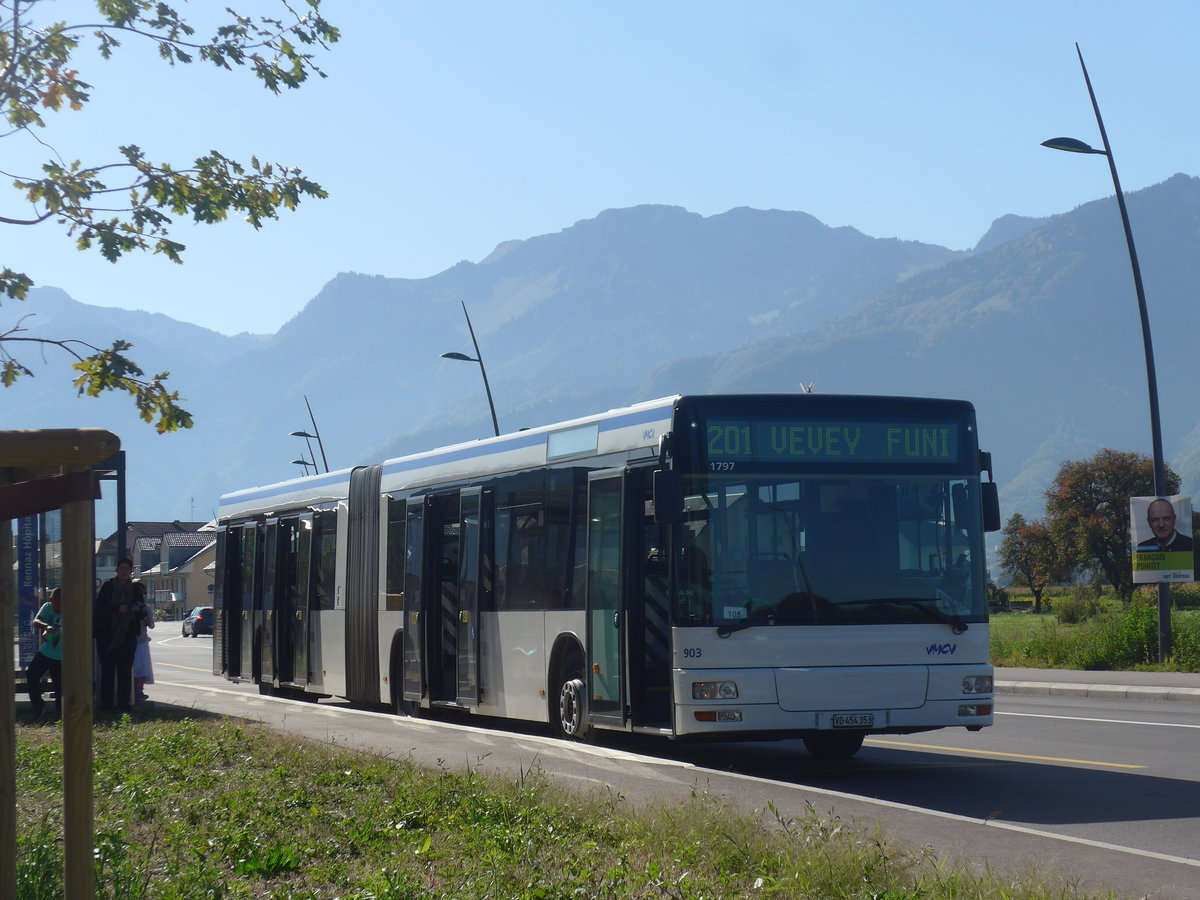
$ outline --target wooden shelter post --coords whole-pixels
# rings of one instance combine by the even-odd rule
[[[68,900],[91,900],[95,897],[92,753],[93,709],[93,680],[92,613],[94,557],[94,501],[99,492],[92,466],[114,456],[120,447],[115,435],[100,429],[59,429],[53,430],[0,432],[0,621],[7,630],[0,647],[0,897],[16,897],[15,663],[11,631],[17,609],[13,575],[11,519],[59,508],[63,511],[62,578],[63,652],[61,693],[64,758],[64,897]]]

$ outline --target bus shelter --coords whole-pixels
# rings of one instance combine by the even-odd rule
[[[0,621],[11,627],[16,613],[12,521],[56,509],[62,511],[61,554],[62,605],[64,621],[62,679],[65,893],[67,900],[95,897],[93,864],[92,739],[92,616],[94,545],[94,502],[100,495],[96,466],[118,456],[119,438],[103,429],[54,429],[50,430],[0,432],[0,574]],[[0,896],[16,896],[15,658],[12,639],[0,640],[0,748]]]

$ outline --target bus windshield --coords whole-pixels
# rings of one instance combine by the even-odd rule
[[[713,475],[691,477],[675,552],[676,580],[675,624],[725,627],[758,624],[855,624],[941,622],[957,626],[986,620],[978,479],[964,476],[896,475],[792,475],[741,477]]]

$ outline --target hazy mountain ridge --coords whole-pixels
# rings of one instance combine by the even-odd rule
[[[811,382],[823,393],[884,393],[963,397],[976,402],[983,444],[994,452],[1005,510],[1038,514],[1045,485],[1063,458],[1084,456],[1102,445],[1136,450],[1148,446],[1140,334],[1120,219],[1111,197],[1045,220],[1003,215],[970,254],[825,226],[808,214],[741,208],[708,218],[668,205],[608,211],[552,234],[504,242],[478,263],[463,262],[427,279],[399,279],[345,272],[335,277],[274,335],[226,337],[159,316],[88,307],[43,288],[29,302],[58,337],[75,332],[129,338],[148,373],[165,367],[198,421],[193,432],[158,437],[135,417],[126,398],[78,401],[59,375],[39,372],[35,391],[22,384],[2,394],[5,428],[103,423],[120,434],[130,455],[130,507],[163,518],[207,514],[221,492],[301,474],[290,462],[308,450],[290,431],[311,429],[303,396],[311,400],[334,469],[492,433],[477,365],[439,359],[445,351],[473,352],[459,303],[466,302],[484,354],[503,430],[515,430],[648,398],[689,391],[794,391]],[[1156,334],[1166,445],[1191,492],[1200,489],[1200,418],[1174,369],[1195,321],[1195,260],[1200,240],[1200,180],[1181,175],[1128,197]]]
[[[649,381],[641,393],[652,395],[673,384],[686,383],[688,390],[720,391],[784,389],[812,381],[822,392],[903,393],[954,396],[972,400],[979,410],[981,439],[993,451],[1006,507],[1038,515],[1044,488],[1064,457],[1087,455],[1103,445],[1149,452],[1149,435],[1144,363],[1140,327],[1124,237],[1113,198],[1089,203],[997,248],[915,276],[833,322],[803,335],[777,337],[707,359],[672,362]],[[1186,355],[1196,321],[1196,257],[1200,242],[1200,179],[1179,176],[1127,197],[1143,269],[1157,357],[1165,452],[1193,492],[1200,483],[1200,430],[1191,431],[1199,415],[1185,380],[1167,375]]]

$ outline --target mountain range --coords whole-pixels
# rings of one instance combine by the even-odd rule
[[[401,279],[339,273],[274,335],[223,335],[161,315],[88,306],[51,287],[36,288],[24,303],[5,302],[7,318],[22,316],[29,336],[78,338],[103,346],[122,336],[147,373],[167,369],[197,423],[191,431],[161,436],[138,420],[127,397],[75,398],[65,357],[22,358],[37,373],[0,392],[0,428],[101,426],[118,433],[128,453],[130,518],[204,518],[223,492],[299,475],[291,460],[309,452],[293,431],[311,429],[304,398],[312,404],[332,469],[491,434],[478,366],[440,358],[443,351],[473,352],[460,304],[466,305],[485,358],[502,430],[532,426],[672,393],[815,390],[825,393],[911,394],[969,399],[977,405],[982,445],[992,451],[1004,514],[1040,515],[1043,492],[1064,459],[1086,457],[1102,446],[1150,452],[1145,371],[1136,301],[1116,201],[1110,196],[1049,218],[1002,215],[969,253],[830,227],[801,212],[739,208],[709,218],[667,205],[610,210],[552,234],[505,242],[480,262],[463,262],[427,279]],[[1179,175],[1126,197],[1142,266],[1154,335],[1166,455],[1192,495],[1200,493],[1200,411],[1191,399],[1187,354],[1194,342],[1200,241],[1200,178]]]

